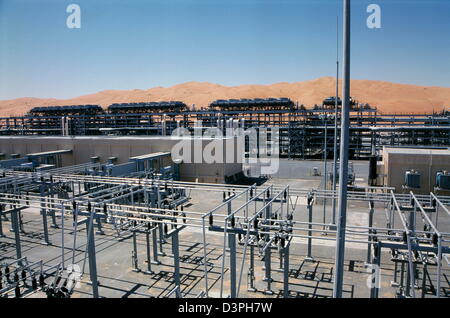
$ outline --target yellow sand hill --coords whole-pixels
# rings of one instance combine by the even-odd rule
[[[268,85],[256,85],[226,86],[204,82],[189,82],[169,87],[156,87],[144,90],[107,90],[92,94],[69,99],[42,99],[29,97],[0,101],[0,116],[22,115],[35,106],[76,105],[97,104],[106,107],[113,103],[181,100],[190,106],[205,107],[211,102],[217,99],[287,97],[308,107],[318,104],[325,98],[335,94],[335,79],[331,77],[324,77],[315,80],[292,83],[279,83]],[[367,80],[351,80],[351,95],[360,102],[368,103],[376,107],[384,113],[418,113],[440,111],[445,107],[450,110],[450,88],[438,87],[428,87]]]

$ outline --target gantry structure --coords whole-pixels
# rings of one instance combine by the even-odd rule
[[[105,111],[97,105],[34,107],[26,116],[8,117],[0,117],[0,135],[55,135],[74,136],[97,135],[155,135],[164,136],[171,135],[176,128],[185,128],[192,132],[201,125],[202,129],[219,128],[226,134],[226,128],[278,129],[280,138],[279,152],[282,157],[308,159],[323,158],[325,150],[328,158],[333,158],[335,119],[335,108],[326,102],[308,109],[286,98],[269,98],[265,99],[244,99],[218,100],[213,102],[207,107],[194,110],[188,108],[185,103],[179,101],[165,102],[132,103],[112,104]],[[354,101],[351,105],[350,120],[349,159],[367,159],[373,154],[374,149],[380,153],[383,146],[406,146],[443,147],[450,145],[450,115],[448,111],[426,114],[382,114],[374,107]],[[340,131],[340,123],[336,127]]]
[[[131,272],[144,282],[155,281],[165,286],[145,294],[152,297],[237,297],[258,293],[265,297],[324,297],[321,284],[333,282],[333,267],[321,268],[322,259],[333,254],[322,250],[327,246],[332,247],[336,239],[336,229],[330,216],[322,218],[321,203],[336,200],[337,191],[314,189],[296,189],[289,186],[263,185],[239,186],[182,182],[154,171],[145,170],[121,177],[102,176],[94,172],[101,169],[100,163],[90,163],[41,171],[18,171],[3,169],[0,180],[0,241],[5,252],[0,267],[0,295],[11,297],[70,297],[74,294],[93,297],[107,296],[121,276]],[[363,213],[367,216],[367,224],[348,224],[346,230],[346,245],[360,250],[359,260],[349,256],[347,276],[356,275],[344,281],[345,297],[379,297],[391,292],[392,297],[449,297],[450,215],[450,197],[409,193],[395,194],[392,188],[367,187],[360,191],[348,191],[348,204],[356,207],[356,215]],[[130,256],[131,271],[127,266],[118,272],[101,260],[106,257],[107,264],[117,262],[110,253]],[[113,244],[127,242],[118,252]],[[385,285],[386,276],[392,281]],[[187,254],[195,249],[197,254]]]

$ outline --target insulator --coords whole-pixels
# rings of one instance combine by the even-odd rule
[[[31,284],[32,282],[32,289],[35,290],[37,289],[37,281],[35,276],[33,276],[32,279]]]
[[[434,246],[437,246],[438,244],[438,236],[435,232],[432,237],[432,242]]]
[[[212,212],[209,216],[209,225],[212,226],[213,224],[213,216]]]
[[[44,287],[45,285],[45,280],[43,275],[42,272],[39,276],[39,283],[40,287]]]
[[[374,246],[374,251],[373,249],[374,253],[374,256],[377,257],[379,256],[379,246],[378,244]]]

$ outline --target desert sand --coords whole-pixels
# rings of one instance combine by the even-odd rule
[[[107,90],[92,94],[69,99],[44,99],[28,97],[9,100],[0,100],[0,116],[24,115],[31,107],[40,106],[71,105],[96,104],[106,108],[111,103],[162,101],[178,100],[184,102],[191,107],[195,104],[195,108],[207,107],[209,103],[217,99],[287,97],[309,108],[316,104],[320,104],[323,99],[335,94],[335,77],[325,77],[308,81],[292,83],[279,83],[268,85],[256,85],[226,86],[204,82],[189,82],[165,88],[158,87],[142,90],[138,89],[132,90]],[[400,84],[388,82],[367,80],[351,80],[351,94],[357,101],[375,106],[383,113],[429,113],[450,108],[450,88],[440,87],[430,87]]]

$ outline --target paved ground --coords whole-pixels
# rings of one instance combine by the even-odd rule
[[[147,273],[145,234],[137,234],[139,272],[133,271],[132,257],[132,236],[128,233],[118,236],[111,224],[105,224],[105,235],[96,235],[97,266],[100,284],[99,293],[101,297],[166,297],[174,287],[173,278],[173,259],[170,240],[162,245],[162,252],[166,255],[159,255],[160,265],[151,264],[152,274]],[[290,297],[332,297],[332,278],[334,266],[335,243],[333,234],[325,235],[324,228],[315,226],[315,237],[312,241],[312,260],[306,259],[308,242],[306,238],[295,238],[291,245],[289,273]],[[184,297],[194,297],[206,289],[202,227],[189,227],[180,232],[181,290]],[[62,236],[61,229],[50,228],[50,238],[53,245],[47,246],[42,243],[42,225],[38,210],[29,209],[22,212],[25,232],[22,236],[22,253],[31,261],[43,260],[47,267],[59,264],[62,258]],[[370,276],[364,263],[367,255],[367,244],[349,242],[346,246],[344,297],[368,297],[370,292],[367,282]],[[224,255],[226,255],[222,296],[228,296],[230,283],[229,258],[228,251],[224,254],[222,233],[206,231],[206,242],[208,289],[209,297],[220,297],[221,275],[221,268]],[[273,282],[270,287],[275,295],[266,295],[268,284],[263,281],[264,263],[256,247],[255,251],[255,291],[248,291],[249,251],[245,256],[239,296],[246,297],[282,297],[283,273],[280,267],[279,254],[275,249],[272,253]],[[313,189],[320,186],[321,178],[308,176],[309,169],[321,162],[302,162],[285,160],[278,176],[267,180],[266,185],[289,185],[294,188]],[[64,240],[66,266],[71,263],[78,264],[82,269],[86,246],[86,231],[83,226],[78,228],[75,250],[72,250],[75,236],[68,226],[65,231]],[[201,192],[193,191],[188,194],[191,199],[184,210],[205,213],[222,203],[222,192],[218,191]],[[397,289],[391,286],[394,275],[394,263],[390,261],[390,252],[383,250],[380,297],[395,297]],[[6,237],[0,238],[0,263],[9,262],[15,258],[14,234],[9,229],[10,224],[7,220],[2,226]],[[348,225],[363,226],[368,225],[368,207],[365,203],[349,202]],[[313,222],[330,224],[332,220],[331,202],[327,202],[326,210],[320,202],[313,206]],[[308,219],[308,212],[305,197],[291,197],[291,203],[295,210],[293,219],[305,223]],[[73,297],[92,297],[92,291],[89,281],[89,267],[86,261],[84,275],[80,286],[76,288]],[[385,227],[385,205],[376,204],[374,221],[376,226]],[[355,163],[356,176],[363,185],[368,166],[364,163]],[[241,243],[236,251],[238,280],[244,251]],[[448,279],[450,271],[447,265],[444,271],[443,292],[450,292]],[[245,200],[237,199],[233,204],[234,210],[242,204]],[[433,283],[431,279],[427,284],[428,293],[432,292]],[[346,237],[351,240],[357,240],[361,237],[356,234]],[[40,291],[28,297],[44,297]],[[217,210],[217,214],[226,214],[226,208]],[[448,220],[443,220],[443,226],[449,228]],[[66,226],[70,225],[70,218],[65,218]],[[257,209],[261,203],[257,203],[254,208]],[[217,216],[215,222],[221,219]],[[61,218],[56,221],[61,224]]]

